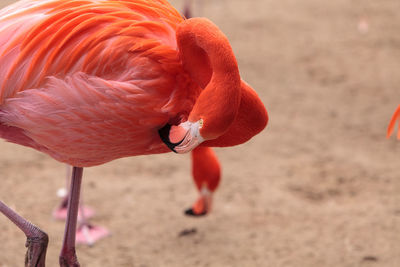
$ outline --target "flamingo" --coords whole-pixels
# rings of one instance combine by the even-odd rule
[[[0,10],[0,137],[7,141],[35,149],[73,167],[69,192],[68,210],[63,243],[59,258],[61,266],[80,266],[75,251],[75,238],[80,190],[84,167],[100,165],[122,157],[171,152],[185,153],[201,147],[222,147],[239,145],[247,141],[265,128],[268,120],[267,111],[256,93],[240,76],[237,63],[227,37],[209,19],[197,18],[185,20],[166,0],[121,0],[117,1],[93,0],[23,0]],[[48,239],[47,234],[11,209],[4,203],[0,201],[0,211],[25,233],[27,240],[26,266],[44,266]]]
[[[202,216],[207,214],[211,210],[212,194],[216,189],[221,178],[219,161],[212,149],[208,148],[209,152],[205,152],[205,148],[197,153],[197,149],[192,151],[192,171],[195,184],[200,193],[200,197],[190,208],[185,211],[185,215],[196,216]],[[87,221],[94,215],[94,210],[91,208],[80,204],[78,214],[78,220],[81,220],[81,226],[77,228],[76,238],[76,242],[86,244],[91,246],[98,240],[107,236],[109,232],[106,228],[94,226]],[[53,218],[60,220],[64,220],[67,218],[68,196],[66,189],[62,188],[56,193],[62,197],[62,201],[53,212]],[[183,10],[183,16],[187,19],[192,17],[192,0],[185,0]],[[71,172],[69,167],[67,173]],[[67,174],[67,182],[69,176]],[[204,164],[206,162],[208,166]]]
[[[387,131],[387,138],[391,138],[390,137],[393,133],[395,129],[396,122],[400,119],[400,104],[396,109],[390,121]],[[399,139],[400,141],[400,127],[397,133],[397,139]]]

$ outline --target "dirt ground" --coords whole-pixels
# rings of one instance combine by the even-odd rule
[[[202,7],[196,5],[195,13],[211,18],[228,36],[238,58],[242,76],[256,89],[269,111],[270,123],[265,131],[245,145],[233,148],[215,149],[223,165],[223,180],[215,196],[213,213],[205,218],[198,219],[185,217],[182,211],[198,197],[190,177],[190,157],[171,154],[121,159],[102,166],[85,169],[83,199],[97,211],[93,223],[108,227],[113,235],[92,247],[78,246],[77,253],[82,266],[124,266],[147,267],[181,266],[238,267],[268,266],[279,267],[367,267],[371,266],[394,267],[400,266],[400,143],[394,139],[385,139],[386,128],[392,114],[400,101],[400,0],[338,0],[332,1],[310,0],[306,1],[290,0],[205,0]],[[58,200],[55,191],[65,184],[65,167],[51,158],[24,147],[0,142],[0,199],[49,233],[48,266],[57,266],[64,224],[51,218],[51,213]],[[25,237],[4,217],[0,215],[0,267],[23,266]],[[196,229],[191,235],[179,236],[181,230]],[[174,6],[181,10],[182,1],[173,1]]]

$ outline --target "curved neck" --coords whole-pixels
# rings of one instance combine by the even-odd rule
[[[214,139],[226,132],[236,116],[240,101],[240,84],[241,82],[237,62],[227,38],[214,24],[207,19],[203,18],[195,18],[184,21],[180,24],[177,30],[177,41],[182,61],[183,67],[189,74],[192,80],[198,84],[203,89],[198,98],[188,118],[192,123],[201,119],[204,121],[204,126],[200,131],[203,137],[207,139]]]

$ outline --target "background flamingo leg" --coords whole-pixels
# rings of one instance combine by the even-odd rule
[[[79,224],[78,228],[76,232],[76,243],[85,244],[91,246],[99,240],[108,236],[110,231],[106,228],[101,226],[93,225],[93,224],[89,222],[88,215],[87,217],[85,207],[83,204],[79,204],[79,208],[78,217]]]
[[[104,227],[94,225],[88,221],[89,219],[94,216],[95,211],[91,208],[83,204],[83,196],[79,202],[78,219],[78,224],[76,235],[76,244],[85,244],[91,246],[99,240],[109,235],[109,231]],[[53,217],[58,220],[66,220],[67,216],[69,194],[67,189],[63,188],[60,188],[57,193],[58,196],[62,197],[61,203],[57,206],[53,212]],[[67,188],[70,181],[72,171],[72,167],[66,164],[67,182]]]
[[[202,0],[185,0],[184,3],[183,7],[183,11],[182,13],[186,19],[188,19],[194,17],[199,17],[203,16],[203,9],[204,1]]]
[[[212,193],[215,191],[219,184],[221,176],[221,171],[220,164],[216,155],[213,150],[209,147],[200,147],[195,148],[191,153],[192,157],[192,173],[195,184],[200,193],[200,195],[196,202],[192,206],[192,207],[185,211],[185,215],[196,216],[200,216],[205,215],[211,210],[212,204]]]
[[[25,245],[27,248],[25,259],[25,267],[45,267],[45,260],[48,242],[48,235],[37,227],[19,215],[14,211],[2,202],[0,200],[0,211],[25,233],[27,240]]]
[[[67,218],[65,228],[63,245],[61,251],[59,259],[61,267],[76,267],[80,266],[76,255],[75,248],[75,240],[77,221],[79,206],[79,200],[83,171],[83,167],[73,167],[71,182],[69,193],[68,207]]]
[[[69,165],[65,165],[66,167],[66,187],[65,187],[58,189],[57,194],[62,199],[58,206],[54,209],[52,215],[54,219],[59,220],[66,220],[67,216],[68,198],[69,198],[68,191],[67,187],[68,188],[70,184],[70,180],[72,173],[72,169],[73,167]],[[78,214],[78,220],[80,220],[81,213],[82,214],[84,214],[85,218],[88,219],[92,218],[94,216],[95,212],[92,208],[85,205],[83,205],[83,201],[81,199],[80,204],[81,202]]]
[[[183,9],[183,13],[184,17],[188,19],[192,17],[192,13],[191,9],[192,5],[192,0],[185,0]]]

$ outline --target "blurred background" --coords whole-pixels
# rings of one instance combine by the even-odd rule
[[[244,145],[216,150],[223,167],[222,181],[214,199],[214,210],[206,218],[187,218],[182,213],[198,196],[191,179],[189,155],[168,154],[123,159],[85,170],[82,195],[86,203],[97,210],[93,223],[109,227],[112,235],[92,247],[78,246],[77,253],[82,266],[206,266],[211,267],[298,266],[373,266],[400,267],[400,141],[385,138],[387,124],[400,101],[400,0],[344,0],[327,1],[315,0],[300,1],[295,0],[194,0],[193,15],[207,17],[217,24],[228,37],[237,57],[242,77],[256,89],[269,111],[270,121],[266,130]],[[65,223],[52,220],[51,212],[60,200],[54,192],[65,184],[65,167],[47,156],[26,148],[0,141],[0,198],[49,234],[48,266],[58,266],[58,257]],[[25,237],[12,223],[0,215],[0,267],[23,266]],[[170,1],[178,10],[182,10],[184,1]],[[192,229],[191,234],[180,236],[179,232]],[[1,6],[14,2],[1,0]]]

